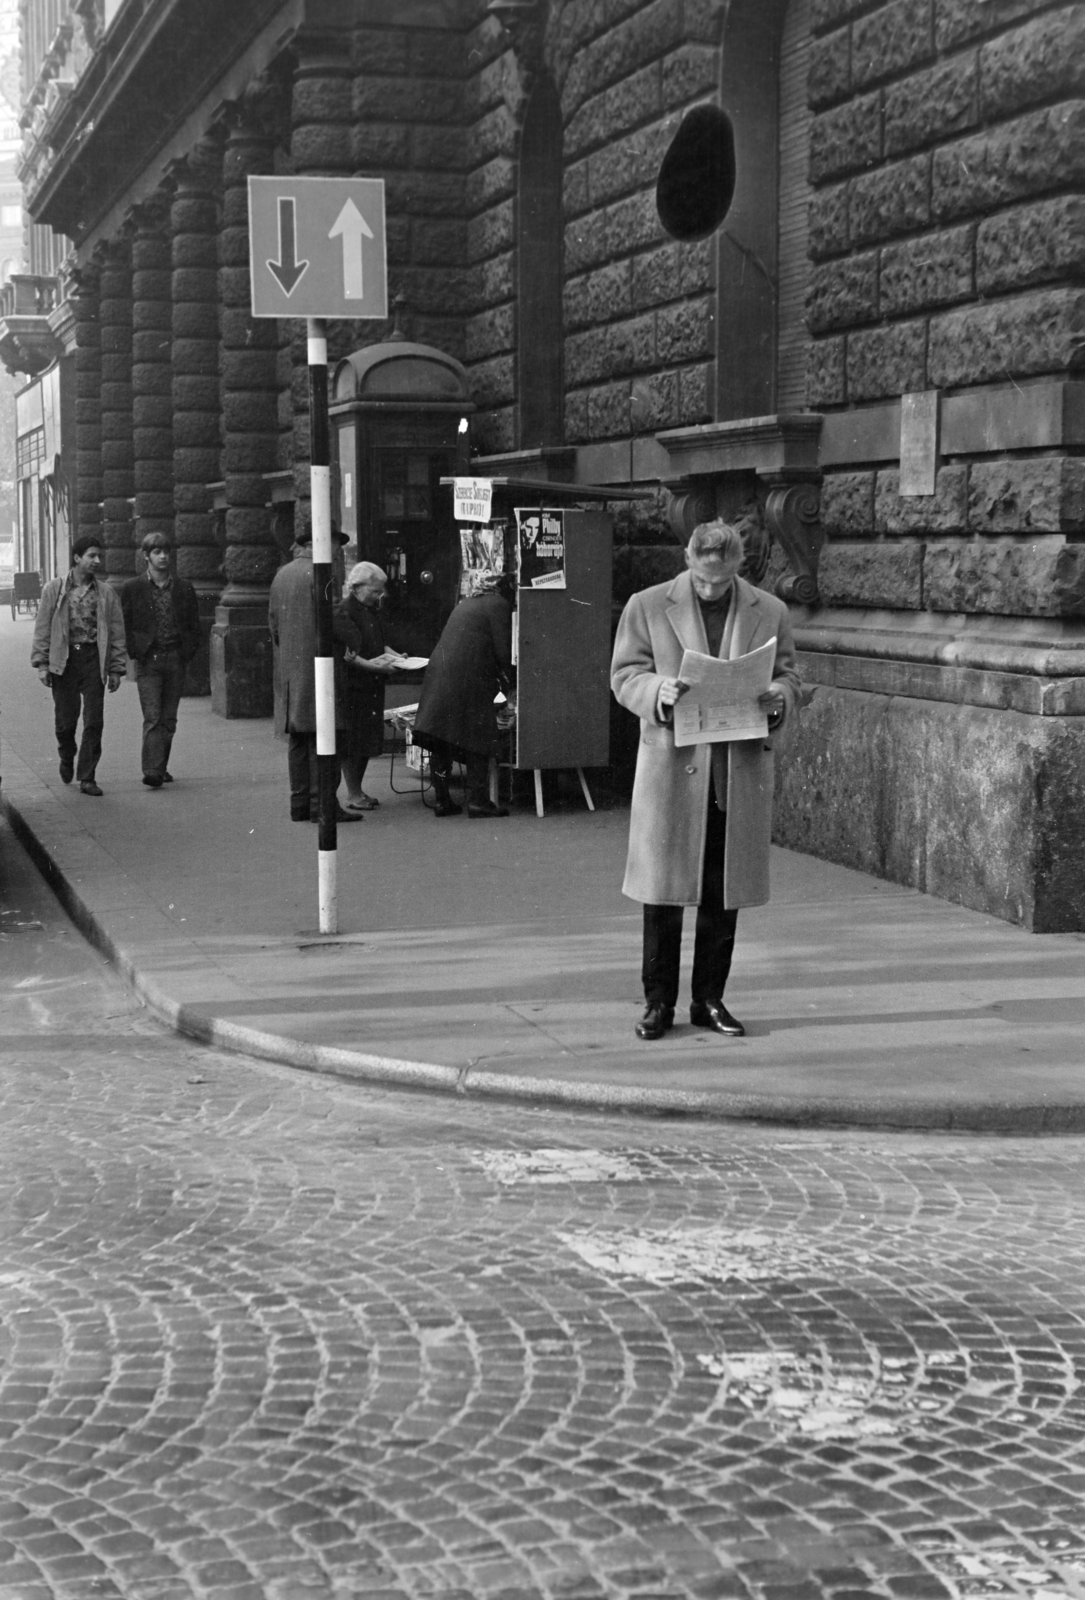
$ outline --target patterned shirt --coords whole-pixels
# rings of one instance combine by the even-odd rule
[[[157,650],[166,650],[178,647],[180,643],[180,633],[176,623],[173,606],[173,584],[171,576],[162,586],[150,580],[151,594],[155,623],[153,648]]]
[[[72,583],[69,593],[69,643],[71,647],[97,643],[98,595],[96,580],[92,576],[83,584]]]

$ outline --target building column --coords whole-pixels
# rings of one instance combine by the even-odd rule
[[[267,614],[270,583],[281,558],[272,536],[267,474],[276,471],[278,438],[278,321],[251,317],[247,176],[273,172],[276,137],[269,116],[239,106],[226,139],[223,162],[223,216],[219,239],[219,295],[221,307],[221,391],[224,434],[221,466],[226,498],[226,544],[224,567],[227,586],[220,598],[211,635],[211,689],[213,710],[226,717],[269,716],[273,710],[271,646]]]
[[[99,274],[95,265],[75,268],[70,275],[69,300],[74,321],[75,349],[75,482],[72,486],[72,526],[76,536],[101,533],[102,511],[102,367]]]
[[[210,634],[221,589],[222,553],[213,518],[210,484],[219,480],[221,419],[219,361],[218,240],[218,187],[221,180],[221,148],[209,142],[170,169],[175,185],[170,217],[172,241],[172,370],[174,531],[178,573],[193,583],[199,600],[202,643],[187,669],[185,694],[210,694]]]
[[[133,210],[132,273],[133,317],[132,384],[135,512],[134,546],[149,532],[162,531],[172,535],[174,518],[171,371],[171,324],[172,316],[168,196],[160,192]]]
[[[131,241],[124,233],[100,248],[101,426],[102,532],[105,570],[117,583],[134,574],[132,529],[133,465]]]

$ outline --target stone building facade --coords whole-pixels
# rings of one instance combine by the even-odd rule
[[[308,497],[305,330],[249,315],[246,185],[250,173],[368,174],[386,179],[390,285],[400,301],[397,333],[461,362],[469,386],[475,471],[646,489],[647,499],[619,512],[615,600],[677,569],[690,527],[717,511],[742,523],[751,575],[790,600],[811,699],[780,774],[779,839],[1042,929],[1085,928],[1085,386],[1082,382],[1085,239],[1085,7],[1012,0],[231,0],[39,0],[60,9],[57,35],[25,109],[24,187],[32,217],[72,241],[62,283],[61,358],[73,371],[77,521],[101,529],[112,575],[130,573],[141,527],[172,525],[182,570],[200,589],[211,639],[200,689],[229,717],[269,709],[266,591]],[[716,228],[667,231],[659,206],[660,170],[703,106],[722,107],[734,130],[734,200]],[[387,324],[331,323],[331,359],[392,336]],[[722,183],[721,168],[693,162],[692,188]]]

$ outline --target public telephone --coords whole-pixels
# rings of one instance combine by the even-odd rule
[[[347,356],[336,368],[330,411],[337,456],[336,489],[339,524],[354,547],[353,559],[375,561],[388,575],[388,595],[382,620],[389,643],[411,654],[429,656],[456,601],[459,572],[459,539],[447,493],[440,492],[441,478],[465,470],[468,457],[467,419],[474,410],[462,364],[439,350],[395,337]]]

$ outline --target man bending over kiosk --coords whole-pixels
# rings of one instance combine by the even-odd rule
[[[624,894],[644,904],[642,977],[646,1009],[635,1030],[640,1039],[657,1040],[672,1027],[678,996],[683,907],[697,906],[690,1017],[692,1024],[724,1035],[741,1036],[745,1030],[722,1003],[732,957],[738,909],[768,901],[774,741],[796,705],[799,685],[787,608],[781,601],[737,576],[744,552],[740,532],[719,520],[696,526],[686,551],[686,570],[673,580],[632,595],[618,627],[612,664],[612,688],[618,702],[640,718],[640,736],[634,784]],[[768,719],[768,738],[675,746],[674,706],[686,689],[678,674],[685,649],[733,660],[776,639],[771,685],[759,702]]]

